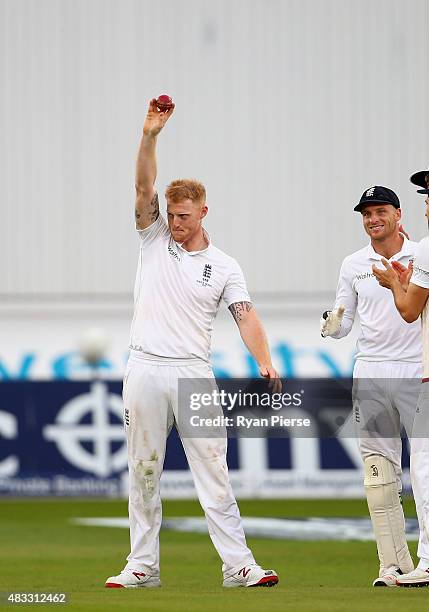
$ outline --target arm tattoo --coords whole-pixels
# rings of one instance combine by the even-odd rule
[[[159,214],[159,204],[158,195],[156,191],[148,207],[143,210],[136,208],[135,213],[135,217],[137,226],[143,222],[142,218],[151,224],[158,218]]]
[[[253,307],[251,302],[241,301],[243,302],[237,302],[230,305],[229,308],[234,318],[237,323],[242,320],[246,313],[250,311]]]
[[[159,201],[157,192],[155,192],[155,193],[150,204],[150,213],[149,211],[151,221],[153,222],[158,218],[159,214]]]

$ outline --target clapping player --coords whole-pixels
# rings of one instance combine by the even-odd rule
[[[368,245],[345,258],[341,267],[334,308],[331,312],[325,312],[321,320],[321,335],[340,339],[350,332],[357,312],[360,326],[353,377],[353,409],[360,451],[364,462],[364,486],[376,541],[380,565],[378,578],[373,581],[373,586],[396,586],[396,581],[400,575],[411,571],[414,567],[406,542],[404,518],[401,502],[401,423],[410,436],[419,390],[418,385],[421,374],[421,342],[419,325],[415,323],[408,326],[399,315],[391,295],[379,286],[372,271],[372,265],[384,258],[391,262],[397,261],[406,270],[414,255],[416,244],[410,241],[400,231],[401,212],[399,198],[390,188],[375,186],[366,190],[354,210],[361,213],[364,229],[371,239]]]
[[[374,265],[373,271],[381,286],[392,290],[395,305],[400,315],[409,325],[410,330],[420,316],[423,342],[423,378],[411,438],[410,474],[420,529],[418,551],[419,563],[415,570],[398,577],[396,585],[404,587],[414,587],[429,586],[429,387],[429,280],[429,236],[417,244],[412,272],[383,259],[384,270]],[[429,222],[429,170],[414,173],[410,180],[421,187],[417,192],[425,195],[426,210],[425,215]],[[406,340],[406,335],[402,335],[402,341]]]

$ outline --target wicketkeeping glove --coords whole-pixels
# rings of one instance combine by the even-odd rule
[[[337,333],[340,329],[345,310],[344,306],[340,305],[339,308],[333,311],[325,311],[322,316],[320,320],[320,330],[322,337],[332,336]]]

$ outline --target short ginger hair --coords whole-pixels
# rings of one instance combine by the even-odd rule
[[[179,179],[171,182],[167,187],[165,193],[165,197],[173,203],[178,203],[184,200],[189,199],[194,202],[205,204],[206,198],[206,191],[204,185],[195,179]]]

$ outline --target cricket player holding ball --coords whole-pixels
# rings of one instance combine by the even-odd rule
[[[373,266],[373,272],[381,286],[391,289],[396,307],[400,315],[411,327],[421,316],[421,330],[423,341],[423,376],[411,439],[410,473],[420,529],[418,552],[419,562],[416,569],[397,578],[397,585],[403,587],[418,587],[429,586],[429,387],[429,270],[429,236],[417,244],[412,271],[407,271],[397,266],[393,267],[386,259],[382,259],[383,269]],[[410,180],[421,187],[417,192],[425,195],[426,215],[429,225],[429,169],[414,173]]]
[[[175,180],[166,188],[167,223],[159,211],[158,196],[154,188],[157,173],[156,154],[157,137],[174,111],[174,103],[166,95],[151,101],[144,125],[136,169],[136,226],[140,239],[140,255],[135,286],[135,307],[131,330],[130,356],[124,380],[123,392],[129,467],[129,510],[131,549],[124,571],[107,579],[105,587],[160,587],[159,536],[162,515],[159,482],[163,467],[167,437],[174,421],[179,431],[200,501],[206,516],[210,537],[223,563],[223,587],[274,586],[278,581],[277,573],[258,566],[247,545],[237,504],[229,480],[226,458],[226,435],[218,438],[187,437],[181,429],[178,413],[178,379],[214,379],[209,360],[212,326],[222,298],[233,315],[245,344],[258,363],[260,373],[277,390],[281,389],[280,379],[272,364],[265,333],[252,305],[241,269],[235,260],[216,248],[201,223],[208,212],[204,185],[194,180]]]
[[[364,485],[379,556],[379,576],[373,581],[373,586],[395,586],[400,575],[412,571],[414,567],[406,542],[404,518],[401,502],[401,423],[410,437],[418,397],[421,372],[421,346],[420,329],[417,323],[408,326],[398,314],[391,294],[380,287],[372,271],[373,264],[384,259],[401,268],[401,275],[405,278],[416,247],[400,230],[401,209],[398,197],[390,188],[375,186],[366,190],[354,210],[361,213],[364,228],[370,239],[370,244],[345,258],[341,267],[334,308],[331,312],[325,312],[321,320],[321,335],[340,339],[351,331],[356,312],[361,320],[353,378],[353,408],[360,451],[364,462]]]

